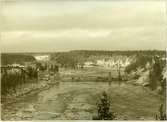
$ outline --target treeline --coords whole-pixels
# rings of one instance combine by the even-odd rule
[[[97,50],[71,50],[73,51],[65,52],[59,52],[51,53],[52,56],[55,56],[63,54],[69,54],[73,55],[71,54],[77,55],[81,55],[85,57],[94,56],[99,56],[104,55],[108,56],[117,55],[124,55],[128,56],[140,54],[145,55],[157,55],[161,56],[166,55],[166,51],[164,50],[165,51],[159,50],[144,50],[128,51],[113,51]]]
[[[32,82],[37,81],[38,77],[38,72],[36,68],[29,66],[25,69],[21,68],[2,68],[1,66],[1,94],[4,95],[5,95],[11,92],[12,90],[12,92],[16,92],[17,87],[21,86],[27,83],[31,83]]]
[[[33,57],[34,56],[22,54],[8,53],[2,53],[1,56],[1,65],[6,65],[15,63],[19,64],[23,64],[25,62],[32,62],[37,60]]]
[[[1,69],[1,91],[2,95],[7,95],[9,93],[13,92],[15,93],[18,88],[24,86],[26,84],[37,83],[39,76],[39,72],[42,72],[47,70],[48,68],[49,72],[56,72],[57,74],[58,70],[59,70],[57,65],[51,65],[51,67],[47,66],[47,64],[42,65],[40,62],[36,62],[31,64],[30,65],[25,67],[13,66],[2,66]]]
[[[129,56],[138,54],[147,55],[161,55],[161,56],[166,54],[166,53],[165,49],[164,51],[162,50],[132,50],[134,51],[128,50],[124,51],[118,50],[114,51],[102,50],[73,50],[69,52],[74,53],[80,54],[86,56],[96,55],[97,56],[102,55],[106,55],[110,56],[115,55],[124,55]]]

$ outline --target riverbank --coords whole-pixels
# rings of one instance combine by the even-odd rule
[[[1,95],[1,105],[3,106],[5,104],[9,104],[13,102],[15,102],[29,95],[37,93],[46,89],[49,89],[53,84],[47,71],[43,72],[40,72],[39,75],[38,79],[30,79],[32,80],[27,83],[21,86],[18,86],[15,91],[11,90],[10,90],[8,94],[4,95]]]

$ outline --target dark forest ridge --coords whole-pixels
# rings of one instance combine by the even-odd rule
[[[158,50],[130,50],[126,51],[118,50],[113,51],[105,50],[70,50],[72,51],[64,52],[29,52],[25,53],[27,52],[8,53],[1,53],[1,62],[2,60],[1,64],[10,64],[16,62],[32,61],[36,61],[35,56],[42,55],[49,55],[51,56],[51,60],[56,60],[56,57],[62,57],[63,59],[64,55],[67,59],[68,57],[72,60],[77,57],[79,58],[77,59],[81,59],[82,56],[85,60],[86,59],[90,56],[104,56],[121,55],[127,56],[138,55],[144,55],[149,56],[158,55],[164,57],[166,56],[166,51]]]

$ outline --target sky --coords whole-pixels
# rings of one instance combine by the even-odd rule
[[[166,50],[166,5],[165,1],[122,1],[106,1],[102,0],[98,1],[92,0],[87,1],[63,0],[62,1],[58,0],[1,0],[0,3],[0,44],[1,52],[42,52],[64,51],[75,50],[151,50],[155,49],[160,50]]]

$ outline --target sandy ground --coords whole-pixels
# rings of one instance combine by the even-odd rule
[[[109,86],[109,82],[90,82],[96,76],[102,76],[106,77],[109,70],[110,69],[92,68],[91,69],[77,70],[79,71],[69,70],[60,70],[60,77],[61,81],[59,84],[55,85],[48,89],[40,92],[28,95],[24,97],[17,102],[2,106],[2,119],[5,120],[55,120],[59,119],[75,120],[91,120],[93,116],[97,114],[97,104],[99,100],[100,96],[103,91],[106,91],[109,96],[111,103],[111,110],[117,114],[117,119],[121,120],[125,119],[132,120],[155,120],[155,114],[157,114],[159,106],[163,100],[160,96],[155,94],[151,92],[147,89],[145,89],[141,86],[136,86],[131,84],[123,83],[119,84],[116,82],[112,82]],[[72,80],[71,76],[75,77]],[[93,77],[92,79],[89,77]],[[77,82],[77,78],[79,82]],[[114,72],[111,73],[114,74]]]

